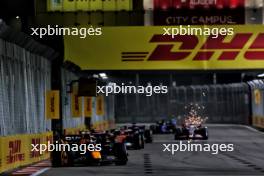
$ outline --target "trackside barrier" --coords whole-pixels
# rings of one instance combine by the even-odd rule
[[[92,125],[92,129],[106,131],[104,130],[114,129],[115,127],[115,121],[113,120],[108,120],[106,121],[96,122]],[[65,135],[69,135],[80,134],[81,131],[83,131],[87,130],[85,126],[80,126],[76,128],[68,128],[64,129],[64,133]]]
[[[64,134],[67,135],[71,135],[80,134],[80,131],[82,131],[86,130],[85,125],[80,125],[79,127],[73,128],[68,128],[64,129]]]
[[[106,130],[111,129],[115,127],[115,115],[114,96],[111,95],[106,97],[100,96],[94,97],[92,100],[92,115],[91,120],[92,128],[98,130]]]
[[[106,121],[98,122],[94,123],[92,127],[94,128],[92,129],[99,130],[106,130],[113,129],[115,128],[115,124],[114,120],[110,120]]]
[[[78,75],[64,68],[61,68],[62,86],[61,95],[62,93],[62,117],[64,132],[66,134],[78,134],[80,131],[85,130],[84,122],[85,118],[91,118],[91,124],[93,129],[100,130],[107,130],[111,128],[114,128],[115,120],[114,118],[115,116],[114,96],[110,95],[111,96],[104,96],[100,95],[96,97],[90,97],[91,102],[88,108],[87,105],[87,97],[79,97],[76,102],[76,98],[73,95],[77,96],[76,91],[74,86],[71,92],[67,91],[67,87],[70,83],[75,81],[79,79]]]
[[[79,112],[73,113],[73,111],[75,106],[71,103],[74,103],[73,99],[74,97],[72,94],[72,93],[67,92],[67,85],[74,81],[78,80],[79,78],[77,75],[70,71],[65,69],[66,68],[61,68],[62,89],[61,92],[63,98],[62,99],[62,114],[63,128],[66,129],[72,129],[70,130],[71,132],[75,131],[73,129],[77,129],[84,124],[84,119],[81,113]],[[82,103],[80,99],[80,102],[77,103]]]
[[[262,80],[255,80],[248,82],[251,88],[251,97],[252,115],[252,125],[255,127],[262,128],[264,129],[264,92],[264,81]]]
[[[46,144],[49,142],[47,141],[52,141],[53,137],[52,132],[47,132],[43,133],[35,134],[30,134],[14,135],[10,136],[0,137],[0,173],[17,168],[18,167],[34,163],[42,160],[47,159],[50,157],[50,153],[46,152],[42,154],[41,153],[36,151],[32,152],[31,150],[32,148],[31,144]]]

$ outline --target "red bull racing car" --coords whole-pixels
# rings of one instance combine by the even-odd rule
[[[101,165],[109,163],[114,163],[117,165],[126,165],[128,160],[128,155],[124,141],[115,140],[120,137],[119,135],[115,136],[108,132],[95,132],[91,133],[87,132],[83,132],[79,135],[66,135],[61,139],[60,144],[64,144],[67,148],[65,146],[64,150],[60,151],[60,161],[51,162],[56,164],[54,166],[74,166],[74,164],[97,165]]]

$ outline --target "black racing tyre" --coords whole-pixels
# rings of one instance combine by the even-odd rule
[[[154,133],[152,134],[156,134],[156,126],[155,125],[151,125],[150,128],[150,130]]]
[[[176,128],[175,131],[174,139],[177,140],[179,140],[181,135],[182,135],[182,132],[180,128]]]
[[[61,167],[61,152],[56,151],[52,151],[51,154],[51,159],[52,167]]]
[[[144,136],[142,135],[140,135],[141,145],[141,149],[144,149],[144,145],[145,141],[144,140]]]
[[[152,131],[150,130],[145,130],[144,136],[145,138],[145,142],[148,143],[152,143],[153,142],[152,135]]]
[[[200,129],[203,131],[201,132],[204,140],[207,140],[208,138],[208,130],[209,129],[205,128]]]
[[[61,153],[61,166],[64,167],[68,167],[73,165],[73,161],[69,152],[63,151]]]
[[[114,144],[114,151],[115,161],[116,159],[115,164],[116,165],[126,165],[128,160],[128,156],[125,144],[123,143],[118,143]]]
[[[134,143],[133,141],[134,145],[134,149],[138,150],[141,149],[141,144],[142,146],[140,136],[139,135],[135,135],[134,138]]]

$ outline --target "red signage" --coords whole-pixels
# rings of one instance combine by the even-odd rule
[[[11,164],[16,162],[19,161],[24,161],[25,159],[25,154],[23,153],[21,153],[21,144],[22,146],[21,140],[13,140],[15,141],[10,141],[9,144],[9,155],[7,157],[7,164]]]
[[[36,147],[38,150],[39,151],[35,150],[31,151],[30,154],[30,158],[33,158],[41,156],[40,155],[40,150],[39,152],[40,148],[39,146],[41,143],[40,138],[33,138],[31,141],[31,142],[34,146],[38,146]]]
[[[220,8],[218,9],[227,8],[235,8],[244,7],[245,5],[245,0],[154,0],[154,10],[159,10],[178,9],[184,9],[207,8]]]
[[[154,0],[154,25],[199,25],[228,24],[245,24],[245,0]]]

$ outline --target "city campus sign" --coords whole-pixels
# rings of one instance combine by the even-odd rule
[[[212,0],[195,0],[173,1],[163,1],[154,1],[154,7],[157,9],[161,9],[166,6],[169,9],[175,9],[173,10],[168,10],[154,11],[154,25],[158,26],[165,25],[186,25],[190,24],[194,25],[211,24],[209,25],[215,24],[213,25],[222,24],[245,24],[245,1],[243,0],[232,1]]]

